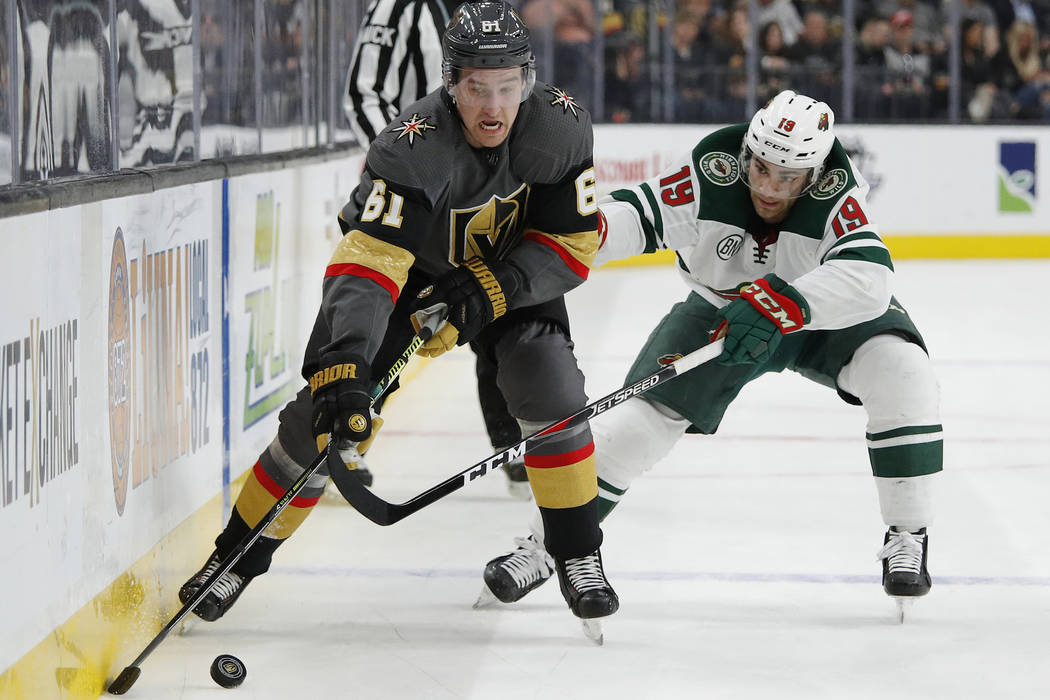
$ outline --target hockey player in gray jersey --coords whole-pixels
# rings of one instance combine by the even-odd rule
[[[448,20],[458,3],[453,0],[372,0],[361,26],[348,74],[343,109],[361,145],[369,145],[403,109],[442,85],[442,35]],[[519,426],[508,410],[506,402],[498,386],[498,367],[491,349],[470,344],[477,357],[476,368],[479,400],[485,425],[494,451],[498,452],[522,439]],[[519,457],[503,467],[510,492],[514,497],[527,500],[531,495],[523,459]],[[357,471],[366,485],[372,485],[371,473],[362,464]],[[373,433],[377,432],[382,423],[380,419],[373,423]],[[566,315],[562,309],[551,309],[562,317]],[[563,306],[564,299],[549,302]]]
[[[598,246],[598,218],[592,154],[593,138],[589,115],[561,92],[536,82],[528,30],[515,11],[503,2],[470,2],[459,7],[443,36],[444,86],[406,108],[369,146],[363,178],[339,217],[345,234],[325,271],[321,307],[306,352],[302,375],[310,382],[281,413],[278,434],[251,471],[213,554],[179,592],[183,603],[196,593],[206,578],[304,470],[330,435],[344,451],[371,438],[370,394],[376,377],[382,376],[414,336],[410,313],[422,306],[447,305],[448,321],[421,350],[432,357],[470,341],[496,356],[501,390],[526,435],[582,408],[587,401],[562,305],[550,302],[584,281]],[[546,541],[568,605],[581,619],[598,618],[614,613],[619,601],[604,575],[599,551],[598,494],[594,449],[588,425],[566,428],[524,454],[530,483],[543,519]],[[274,551],[310,513],[329,476],[320,472],[194,610],[211,621],[226,613],[251,579],[267,571]]]
[[[931,516],[931,490],[942,465],[942,433],[939,415],[939,390],[922,338],[901,304],[892,297],[893,264],[867,211],[866,184],[833,134],[834,116],[828,105],[787,90],[777,95],[747,123],[717,130],[655,179],[616,192],[599,204],[608,229],[595,263],[663,249],[675,250],[678,271],[692,292],[673,308],[652,332],[628,373],[626,386],[659,370],[661,358],[683,356],[724,333],[722,355],[592,421],[598,454],[601,517],[605,517],[639,475],[665,456],[685,432],[715,433],[725,411],[744,385],[765,373],[791,369],[834,390],[848,403],[864,406],[868,417],[866,443],[886,531],[881,552],[884,590],[900,600],[925,595],[932,585],[927,566],[928,526]],[[548,563],[540,543],[541,523],[533,523],[534,536],[519,539],[517,550],[489,561],[484,574],[486,589],[505,603],[516,601],[545,580]]]

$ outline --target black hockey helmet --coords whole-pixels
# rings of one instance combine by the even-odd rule
[[[446,89],[451,93],[459,80],[462,68],[484,68],[493,69],[521,67],[523,80],[522,102],[531,94],[535,81],[535,59],[531,46],[529,29],[517,11],[505,2],[488,0],[477,2],[465,2],[456,9],[442,38],[443,62],[443,78]]]

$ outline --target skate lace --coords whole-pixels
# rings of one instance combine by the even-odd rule
[[[566,560],[565,565],[566,573],[573,587],[581,593],[589,590],[606,588],[607,584],[598,555],[596,554]]]
[[[547,551],[540,549],[537,542],[531,537],[514,539],[518,547],[501,565],[511,576],[518,586],[524,587],[537,580],[549,578],[553,571],[553,564]]]
[[[212,588],[211,592],[215,594],[220,600],[226,600],[233,596],[240,588],[243,581],[242,577],[231,572],[228,572],[219,578]]]
[[[217,558],[212,558],[207,562],[205,567],[199,572],[195,578],[195,582],[198,588],[218,569],[220,562]]]
[[[890,572],[906,571],[918,574],[921,570],[923,549],[923,543],[926,535],[916,535],[907,531],[898,532],[890,531],[889,541],[878,551],[877,560],[888,559],[888,568]]]

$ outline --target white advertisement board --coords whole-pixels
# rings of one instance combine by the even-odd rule
[[[221,246],[214,199],[217,182],[165,190],[162,196],[144,195],[106,201],[100,205],[101,249],[106,265],[100,282],[105,290],[104,371],[108,379],[101,411],[108,438],[102,462],[109,466],[110,515],[105,537],[115,545],[107,548],[106,556],[117,560],[114,577],[217,492],[221,485],[222,444],[221,379]]]
[[[85,366],[82,355],[83,328],[79,296],[74,292],[81,287],[80,217],[77,211],[61,211],[0,220],[0,249],[8,253],[0,258],[0,296],[4,301],[0,322],[0,527],[4,576],[0,576],[0,595],[4,634],[0,636],[0,668],[5,668],[24,652],[28,641],[37,642],[82,601],[79,590],[88,559],[83,521],[90,504],[84,492],[92,466],[82,438],[92,421],[81,379],[94,368]]]
[[[1045,127],[1011,127],[863,126],[839,125],[837,135],[871,186],[870,208],[884,235],[945,235],[1046,234],[1050,210],[1050,184],[1044,174],[1050,171],[1050,134]],[[595,127],[595,165],[601,194],[654,177],[676,157],[687,152],[716,126],[664,125],[600,125]]]
[[[301,363],[320,300],[324,268],[342,235],[335,217],[348,196],[349,183],[358,181],[359,158],[350,163],[326,163],[285,171],[240,177],[228,181],[229,233],[229,261],[231,478],[249,468],[275,435],[277,413],[302,386]]]

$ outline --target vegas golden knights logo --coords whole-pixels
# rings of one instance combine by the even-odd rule
[[[505,198],[494,195],[482,205],[466,209],[452,209],[450,213],[450,234],[449,259],[452,264],[458,265],[473,257],[489,259],[500,258],[520,240],[529,191],[523,183],[516,192]]]

